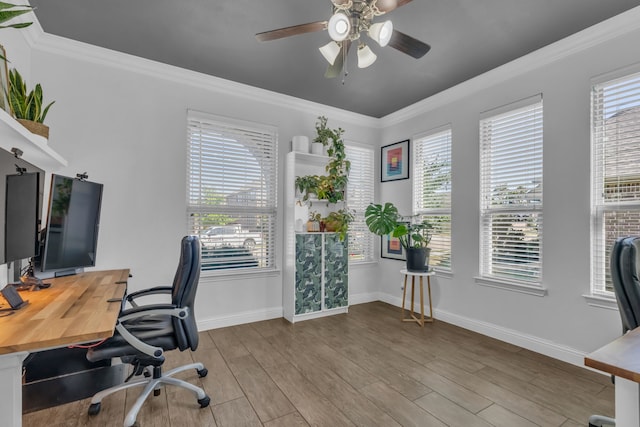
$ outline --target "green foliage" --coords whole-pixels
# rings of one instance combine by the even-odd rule
[[[4,23],[16,17],[21,15],[32,11],[33,7],[26,5],[17,5],[8,3],[0,2],[0,24]],[[0,29],[3,28],[24,28],[30,26],[33,22],[28,22],[26,23],[21,23],[5,25],[0,25]]]
[[[318,199],[327,200],[333,204],[344,199],[344,195],[346,190],[351,165],[350,161],[346,159],[345,146],[342,136],[345,130],[339,128],[334,130],[327,127],[327,117],[320,116],[315,124],[317,135],[313,142],[319,142],[328,147],[329,161],[325,168],[327,175],[318,176],[316,175],[297,177],[295,181],[296,188],[303,193],[302,201],[309,201],[309,194],[315,194]]]
[[[370,231],[375,234],[380,235],[386,235],[390,233],[394,237],[399,239],[401,244],[405,249],[412,248],[427,248],[431,240],[430,230],[434,227],[426,220],[415,222],[411,222],[412,217],[406,218],[400,215],[396,207],[391,202],[387,202],[383,205],[377,204],[370,204],[365,211],[365,221]]]
[[[50,102],[43,110],[43,93],[41,85],[37,84],[33,90],[28,92],[26,84],[22,77],[16,69],[9,70],[9,91],[7,96],[12,110],[16,118],[34,121],[34,122],[43,123],[50,107],[56,101]]]
[[[338,233],[340,241],[344,241],[347,236],[349,224],[354,221],[354,216],[353,212],[347,209],[340,209],[340,210],[332,212],[324,219],[324,221],[328,229],[332,230]]]
[[[203,227],[220,226],[226,225],[236,221],[236,219],[230,215],[218,213],[207,213],[201,215],[201,223]],[[223,196],[212,189],[205,189],[204,200],[204,204],[215,206],[223,205],[225,201],[224,195]]]

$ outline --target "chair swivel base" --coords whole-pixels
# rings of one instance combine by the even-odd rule
[[[589,419],[589,427],[598,427],[611,426],[615,426],[615,419],[608,417],[597,415],[592,415]]]
[[[210,403],[210,397],[205,393],[203,389],[185,381],[171,377],[175,374],[190,369],[195,369],[201,378],[206,376],[208,372],[202,363],[195,363],[178,367],[162,374],[160,378],[145,378],[123,383],[101,391],[95,394],[92,399],[87,413],[92,416],[96,415],[100,412],[102,399],[107,396],[115,392],[138,386],[144,386],[144,389],[126,416],[124,422],[124,427],[131,427],[136,425],[136,421],[137,415],[145,401],[152,391],[157,395],[162,384],[168,384],[178,386],[190,390],[194,393],[201,408],[207,407]]]

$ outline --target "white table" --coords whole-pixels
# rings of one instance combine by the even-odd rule
[[[587,355],[584,362],[588,366],[615,376],[615,411],[616,425],[622,427],[640,427],[640,328],[636,328],[601,348]]]
[[[406,322],[417,322],[422,328],[426,322],[433,322],[434,318],[432,308],[431,288],[430,283],[430,277],[435,274],[434,270],[419,272],[408,271],[407,269],[403,269],[399,272],[404,276],[404,281],[402,303],[402,310],[401,321]],[[415,277],[419,277],[420,293],[420,317],[416,317],[414,313],[415,281]],[[411,277],[411,308],[409,317],[406,317],[405,312],[405,305],[408,277]],[[425,318],[424,311],[424,299],[423,278],[426,277],[427,281],[429,305],[429,316]]]

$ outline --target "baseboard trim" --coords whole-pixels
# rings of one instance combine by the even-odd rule
[[[279,318],[283,318],[283,311],[282,307],[274,307],[263,310],[247,311],[226,316],[215,317],[201,320],[197,322],[198,330],[203,331],[220,328],[255,322]]]
[[[376,292],[372,293],[366,293],[351,295],[349,295],[349,305],[356,305],[365,303],[374,302],[379,300],[379,293]]]
[[[439,309],[434,309],[434,317],[445,322],[524,348],[577,366],[584,367],[584,358],[586,354],[578,350],[565,346],[511,329],[470,318]],[[402,298],[396,297],[388,294],[380,293],[379,300],[398,307],[402,307]],[[411,305],[408,301],[405,307]]]

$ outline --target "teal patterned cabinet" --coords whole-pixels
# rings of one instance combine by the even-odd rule
[[[296,315],[320,311],[322,304],[322,235],[316,234],[296,234],[295,256],[296,260],[295,265],[295,313]]]
[[[291,323],[314,318],[348,312],[348,240],[340,241],[337,233],[307,232],[304,226],[308,219],[311,211],[315,211],[326,217],[331,212],[345,207],[344,201],[334,204],[324,200],[313,200],[307,203],[300,200],[300,195],[295,192],[295,180],[297,176],[325,174],[328,157],[300,152],[291,152],[286,155],[285,170],[284,248],[283,265],[282,307],[283,315]]]
[[[324,302],[326,310],[348,306],[348,240],[340,241],[338,234],[332,233],[324,235],[324,263],[325,267],[324,272]]]
[[[348,249],[347,240],[341,241],[336,233],[295,233],[295,308],[290,321],[297,321],[331,314],[346,313],[348,305]]]

